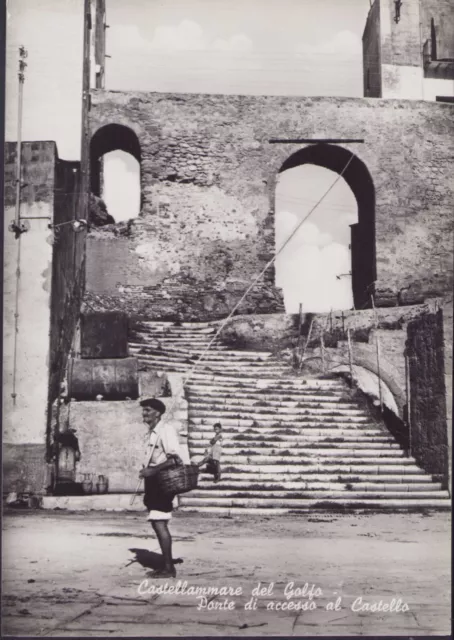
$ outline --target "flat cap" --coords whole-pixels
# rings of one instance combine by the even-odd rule
[[[165,413],[166,409],[166,408],[163,402],[155,398],[148,398],[146,399],[145,399],[140,402],[140,406],[145,407],[150,407],[158,411],[161,415]]]

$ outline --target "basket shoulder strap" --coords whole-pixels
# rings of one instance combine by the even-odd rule
[[[149,466],[150,463],[154,452],[159,441],[161,437],[161,435],[159,431],[156,431],[155,434],[156,434],[156,438],[154,442],[151,446],[151,449],[148,456],[147,465],[145,466]]]

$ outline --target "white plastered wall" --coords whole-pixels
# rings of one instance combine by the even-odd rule
[[[3,326],[3,442],[10,444],[45,444],[50,346],[49,342],[52,244],[48,243],[51,235],[48,225],[52,220],[53,203],[36,203],[22,207],[21,216],[40,218],[29,221],[30,229],[18,239],[7,228],[14,219],[14,207],[5,207],[4,230],[4,301]],[[19,285],[16,360],[14,364],[14,345],[17,281]],[[19,241],[21,254],[19,282],[16,275]],[[16,403],[13,402],[14,369],[16,380]]]

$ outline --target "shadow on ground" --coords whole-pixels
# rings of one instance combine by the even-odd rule
[[[140,564],[145,568],[149,569],[158,570],[164,569],[164,560],[162,555],[158,553],[144,549],[132,548],[128,550],[135,554],[135,556],[126,566],[128,566],[136,562]],[[174,564],[179,564],[183,563],[183,559],[181,558],[174,559]]]

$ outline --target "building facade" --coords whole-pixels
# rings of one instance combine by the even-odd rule
[[[364,96],[376,98],[422,100],[448,100],[454,98],[454,3],[450,0],[375,0],[369,12],[363,36],[363,56]]]

